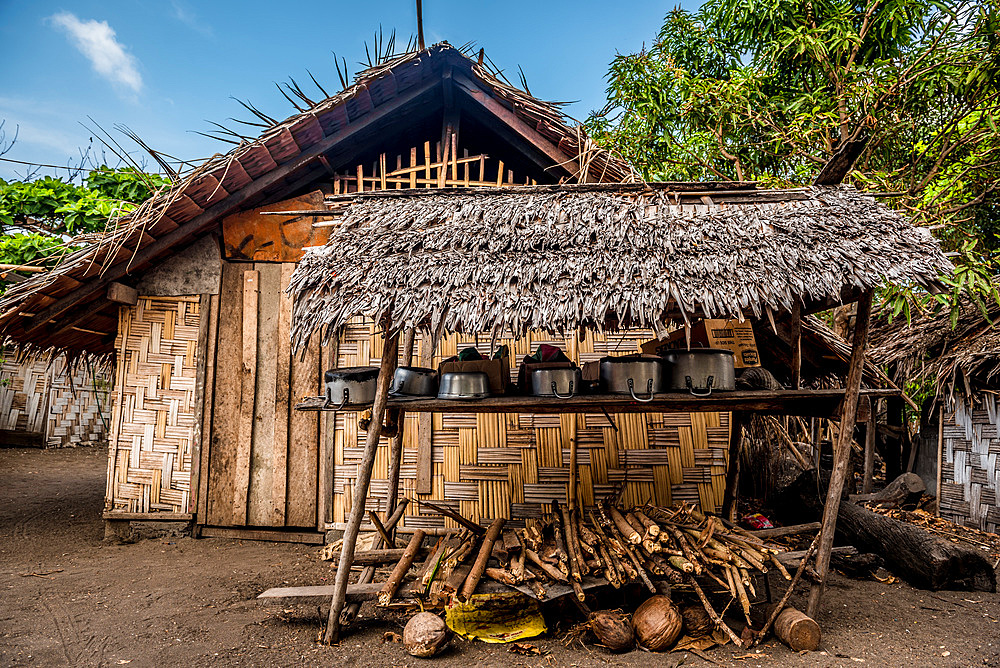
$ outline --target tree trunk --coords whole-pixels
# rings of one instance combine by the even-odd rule
[[[883,516],[851,503],[842,503],[838,515],[837,530],[845,539],[863,551],[867,549],[883,556],[888,569],[915,587],[934,590],[945,589],[996,592],[996,578],[992,565],[985,556],[977,551],[943,540],[916,526]]]

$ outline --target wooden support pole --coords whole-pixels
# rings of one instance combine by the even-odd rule
[[[730,522],[735,522],[736,516],[740,470],[740,454],[743,436],[743,429],[746,419],[745,414],[741,411],[735,411],[731,415],[732,419],[727,475],[722,511],[722,515]]]
[[[384,523],[384,527],[389,533],[393,532],[402,517],[405,510],[410,500],[405,497]],[[346,606],[341,616],[341,624],[348,624],[355,618],[361,605],[355,601]],[[358,584],[364,584],[371,583],[374,578],[376,569],[373,564],[372,566],[366,566],[362,571],[358,579]],[[380,537],[376,537],[372,548],[378,551],[384,544]],[[356,551],[355,558],[359,554]]]
[[[859,408],[860,412],[867,412],[868,418],[866,422],[864,456],[864,465],[862,489],[862,494],[868,494],[872,492],[873,483],[875,452],[876,418],[877,414],[877,400],[873,401],[868,397],[862,397],[861,402],[867,405],[866,410]]]
[[[371,422],[367,435],[364,456],[358,470],[358,476],[352,495],[352,507],[344,533],[340,560],[335,581],[335,592],[332,598],[324,642],[328,644],[338,642],[340,630],[340,614],[345,605],[348,576],[352,565],[360,526],[365,510],[365,505],[388,398],[388,392],[398,357],[399,331],[388,337],[385,343],[378,377]]]
[[[865,353],[871,314],[872,294],[870,290],[863,293],[858,302],[857,314],[852,343],[852,349],[846,386],[846,393],[842,402],[840,427],[834,450],[834,462],[822,519],[822,526],[816,560],[816,568],[820,581],[811,585],[806,615],[815,619],[829,570],[837,518],[847,473],[864,366]]]
[[[386,500],[386,514],[391,515],[396,507],[399,494],[399,484],[405,426],[405,411],[399,410],[397,418],[397,433],[391,442],[389,452],[389,476]],[[416,331],[412,328],[408,328],[403,335],[402,351],[398,366],[410,366],[412,358]]]
[[[802,386],[801,364],[802,356],[802,349],[801,304],[797,299],[794,303],[792,311],[791,332],[792,362],[791,360],[793,386],[792,389],[799,390]]]

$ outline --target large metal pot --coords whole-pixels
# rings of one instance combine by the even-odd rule
[[[582,385],[582,378],[580,368],[537,368],[531,370],[531,393],[535,396],[550,396],[560,398],[570,398],[581,391]]]
[[[396,369],[390,391],[390,395],[401,396],[436,396],[438,389],[438,374],[436,370],[428,368],[401,366]]]
[[[651,356],[626,356],[624,357],[605,357],[600,360],[600,385],[604,392],[616,394],[630,394],[635,401],[646,402],[652,401],[654,393],[663,392],[664,384],[663,358]],[[647,394],[644,398],[636,395],[636,391]]]
[[[441,377],[437,399],[446,399],[463,400],[484,398],[489,396],[489,376],[483,372],[445,372]]]
[[[347,405],[369,404],[374,402],[379,371],[378,367],[363,366],[365,367],[336,368],[326,371],[324,375],[326,400],[328,407],[336,405],[336,411]]]
[[[731,351],[719,349],[698,348],[689,350],[666,351],[662,356],[669,363],[668,388],[674,390],[686,390],[696,396],[710,396],[712,391],[735,390],[735,380],[734,355]]]

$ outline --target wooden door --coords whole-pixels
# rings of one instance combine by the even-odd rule
[[[207,492],[199,524],[224,527],[317,528],[319,416],[294,410],[294,404],[303,396],[319,394],[321,370],[319,345],[310,345],[304,354],[292,355],[290,345],[291,299],[284,293],[295,266],[291,263],[224,263],[220,293],[213,388],[206,401],[211,406],[208,468],[200,474],[207,477]]]

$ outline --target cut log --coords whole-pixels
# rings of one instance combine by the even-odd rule
[[[996,592],[996,579],[993,567],[985,555],[975,550],[943,540],[919,527],[877,514],[859,506],[848,503],[842,504],[838,516],[837,531],[859,548],[882,555],[888,569],[912,585],[921,588]]]
[[[919,501],[926,490],[926,486],[920,476],[913,473],[904,473],[888,484],[883,490],[871,494],[851,495],[850,500],[854,502],[871,502],[886,508],[896,508],[908,505],[914,505]]]
[[[812,619],[794,607],[787,606],[779,613],[774,622],[774,633],[783,643],[795,652],[808,651],[814,651],[819,648],[821,633],[819,625]]]

